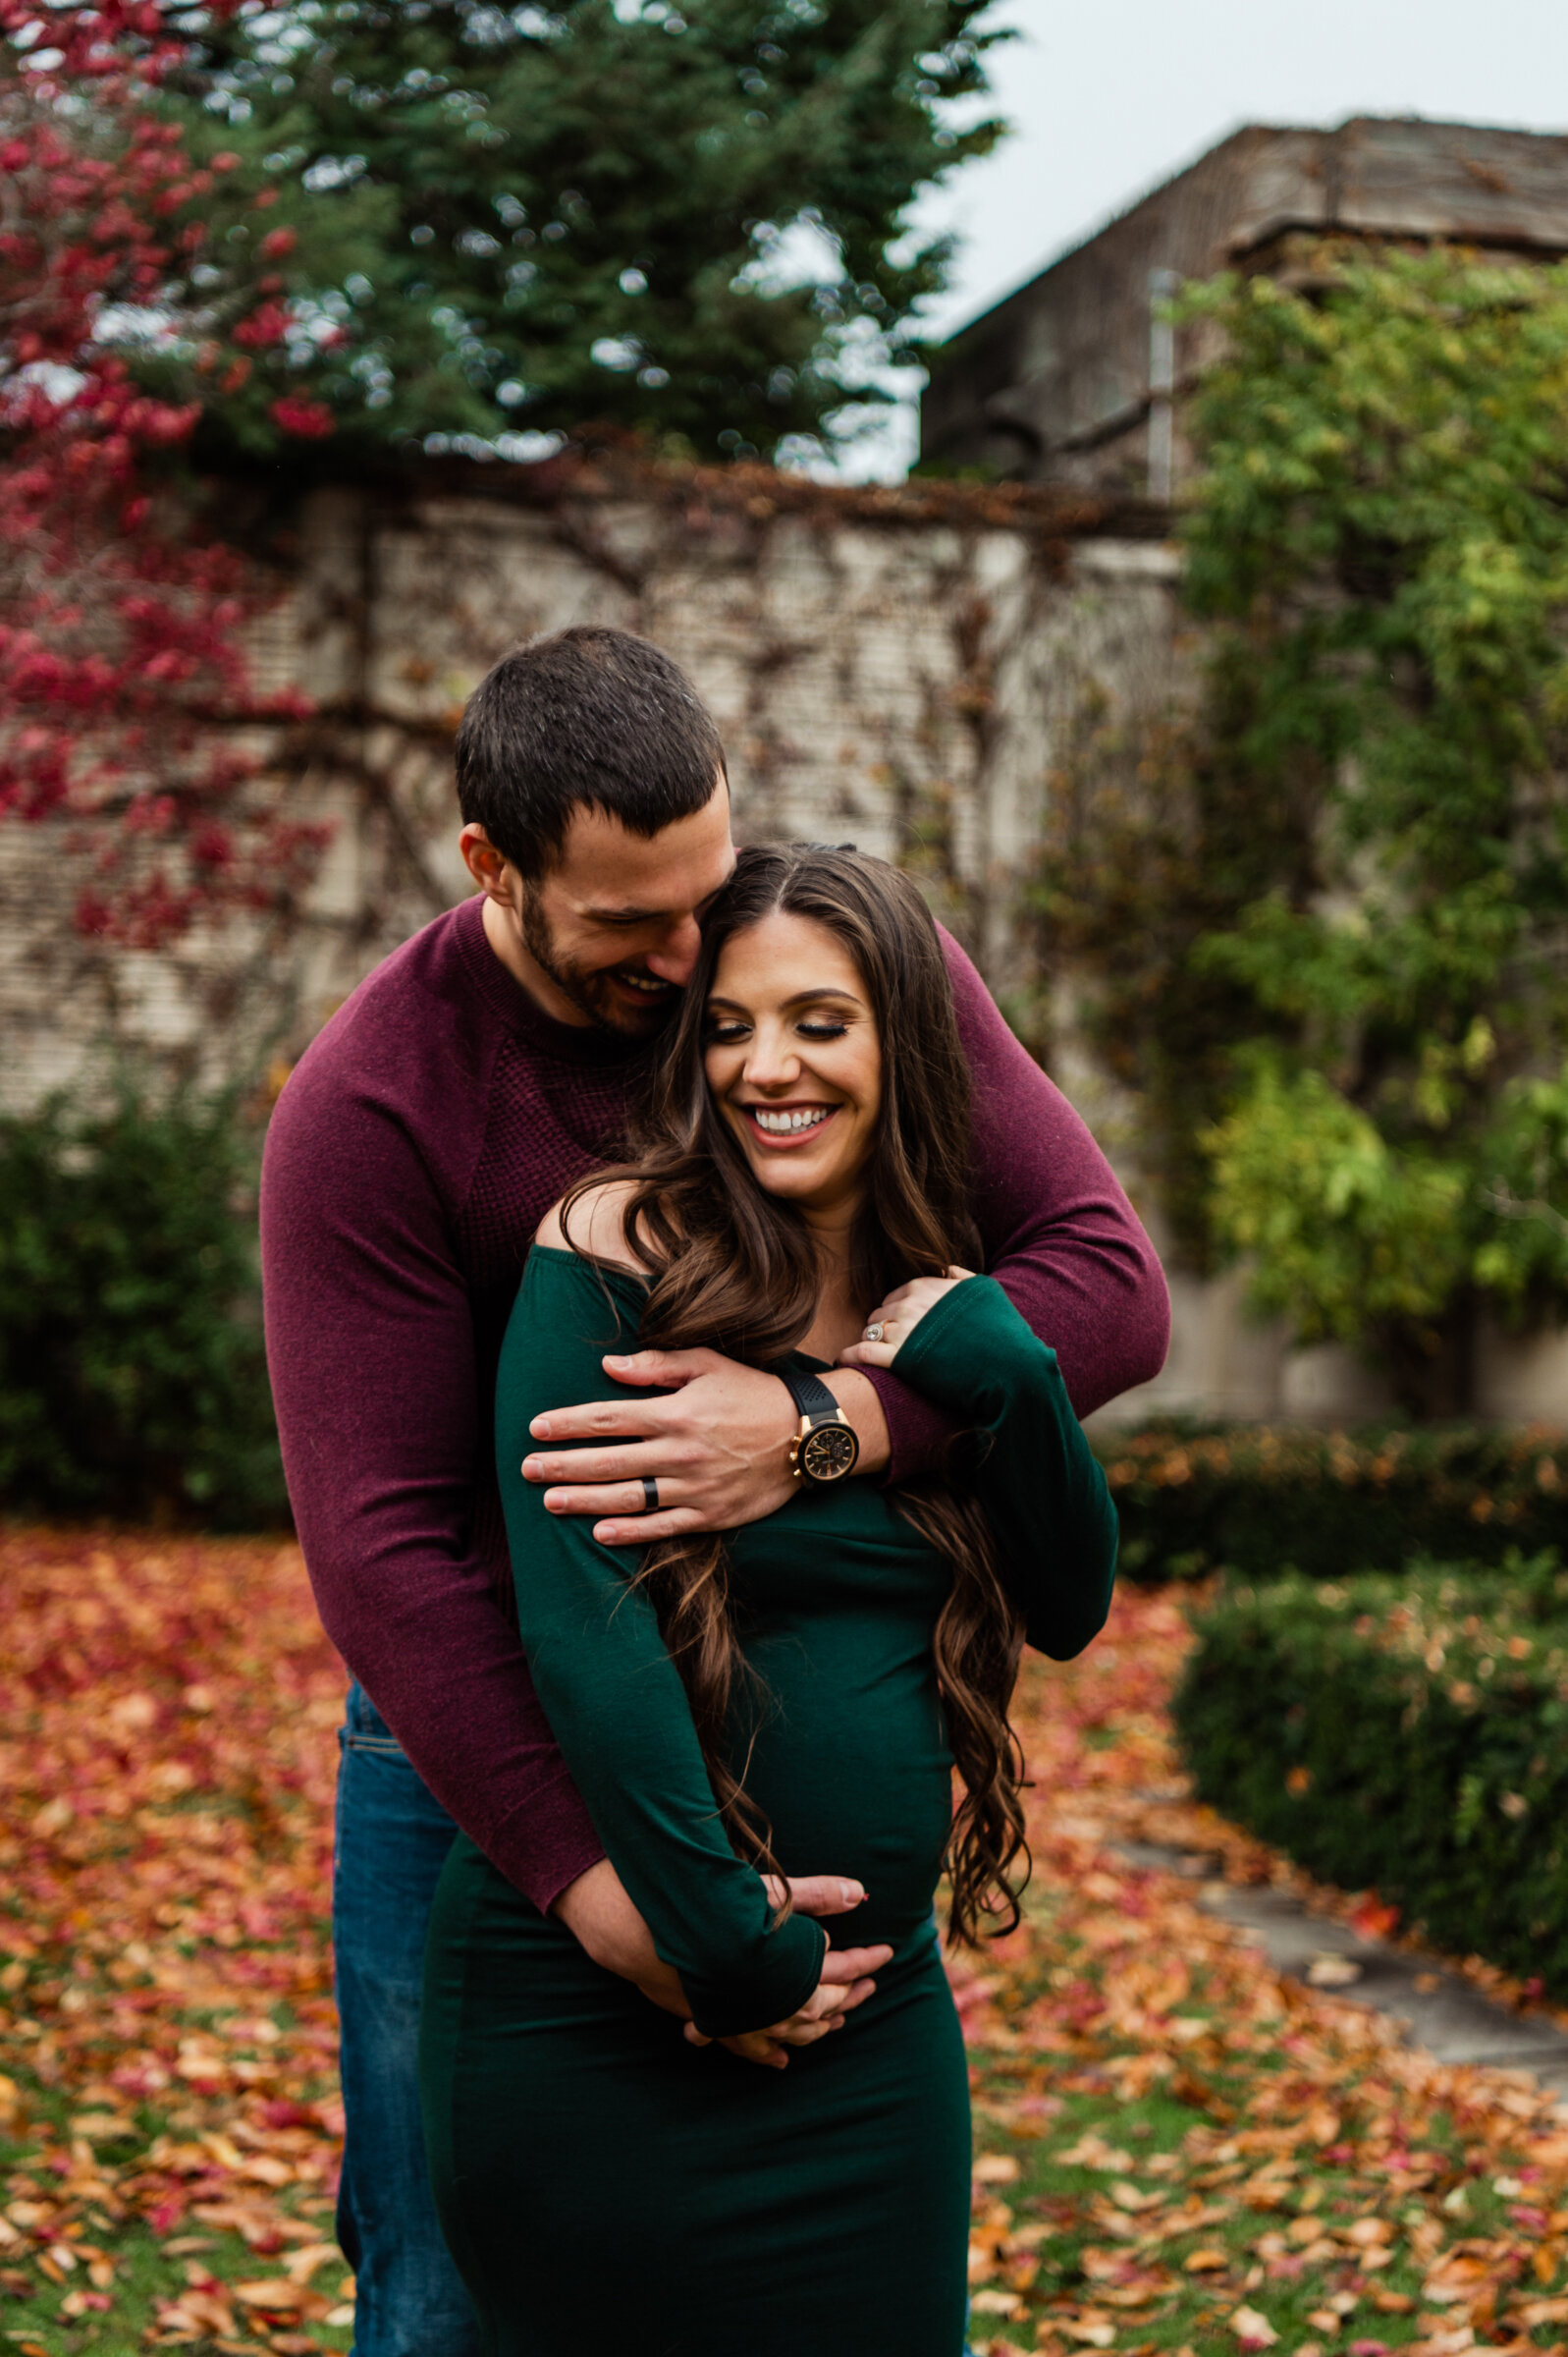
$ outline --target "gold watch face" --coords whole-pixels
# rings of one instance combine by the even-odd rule
[[[807,1435],[800,1448],[802,1468],[808,1480],[818,1483],[831,1482],[851,1472],[859,1453],[854,1434],[843,1425],[830,1424]]]

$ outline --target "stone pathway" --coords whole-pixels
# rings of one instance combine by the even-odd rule
[[[1215,1856],[1151,1842],[1125,1840],[1114,1847],[1128,1864],[1177,1873],[1202,1885],[1199,1896],[1206,1909],[1255,1936],[1276,1971],[1400,2019],[1407,2025],[1408,2042],[1442,2061],[1523,2072],[1568,2101],[1568,2035],[1544,2021],[1522,2017],[1491,2001],[1460,1975],[1314,1913],[1286,1891],[1212,1879]]]

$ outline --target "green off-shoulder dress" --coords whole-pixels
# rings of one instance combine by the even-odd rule
[[[738,1633],[754,1680],[733,1738],[784,1871],[857,1876],[869,1901],[826,1927],[835,1944],[893,1946],[874,1998],[778,2071],[683,2041],[680,2024],[600,1967],[460,1836],[442,1878],[428,1946],[421,2059],[428,2150],[442,2224],[495,2357],[961,2357],[970,2150],[966,2065],[932,1911],[951,1811],[951,1765],[931,1648],[948,1570],[872,1479],[800,1494],[729,1543]],[[773,1929],[762,1883],[725,1838],[680,1683],[634,1574],[638,1552],[599,1547],[585,1518],[555,1519],[519,1473],[533,1415],[605,1393],[604,1352],[635,1348],[644,1286],[551,1248],[534,1248],[504,1346],[497,1397],[498,1449],[522,1639],[551,1727],[610,1856],[705,2031],[718,2038],[782,2020],[818,1983],[826,1933],[801,1916]],[[1115,1558],[1115,1513],[1054,1364],[994,1282],[977,1277],[944,1295],[897,1353],[896,1374],[981,1435],[976,1482],[1033,1646],[1060,1659],[1077,1653],[1105,1622]]]

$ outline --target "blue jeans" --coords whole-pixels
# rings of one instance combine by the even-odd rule
[[[426,1930],[434,1891],[457,1829],[426,1788],[361,1688],[354,1684],[348,1695],[337,1800],[333,1912],[346,2140],[337,2220],[338,2237],[357,2278],[354,2357],[481,2357],[482,2342],[465,2290],[442,2239],[427,2175],[417,2082],[417,2038]]]

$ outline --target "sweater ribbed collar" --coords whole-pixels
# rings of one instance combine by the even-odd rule
[[[628,1065],[644,1054],[648,1043],[627,1038],[596,1025],[568,1025],[546,1014],[502,963],[490,944],[483,925],[484,895],[475,895],[454,910],[454,929],[463,963],[483,1001],[506,1026],[538,1053],[564,1063],[602,1068]]]

